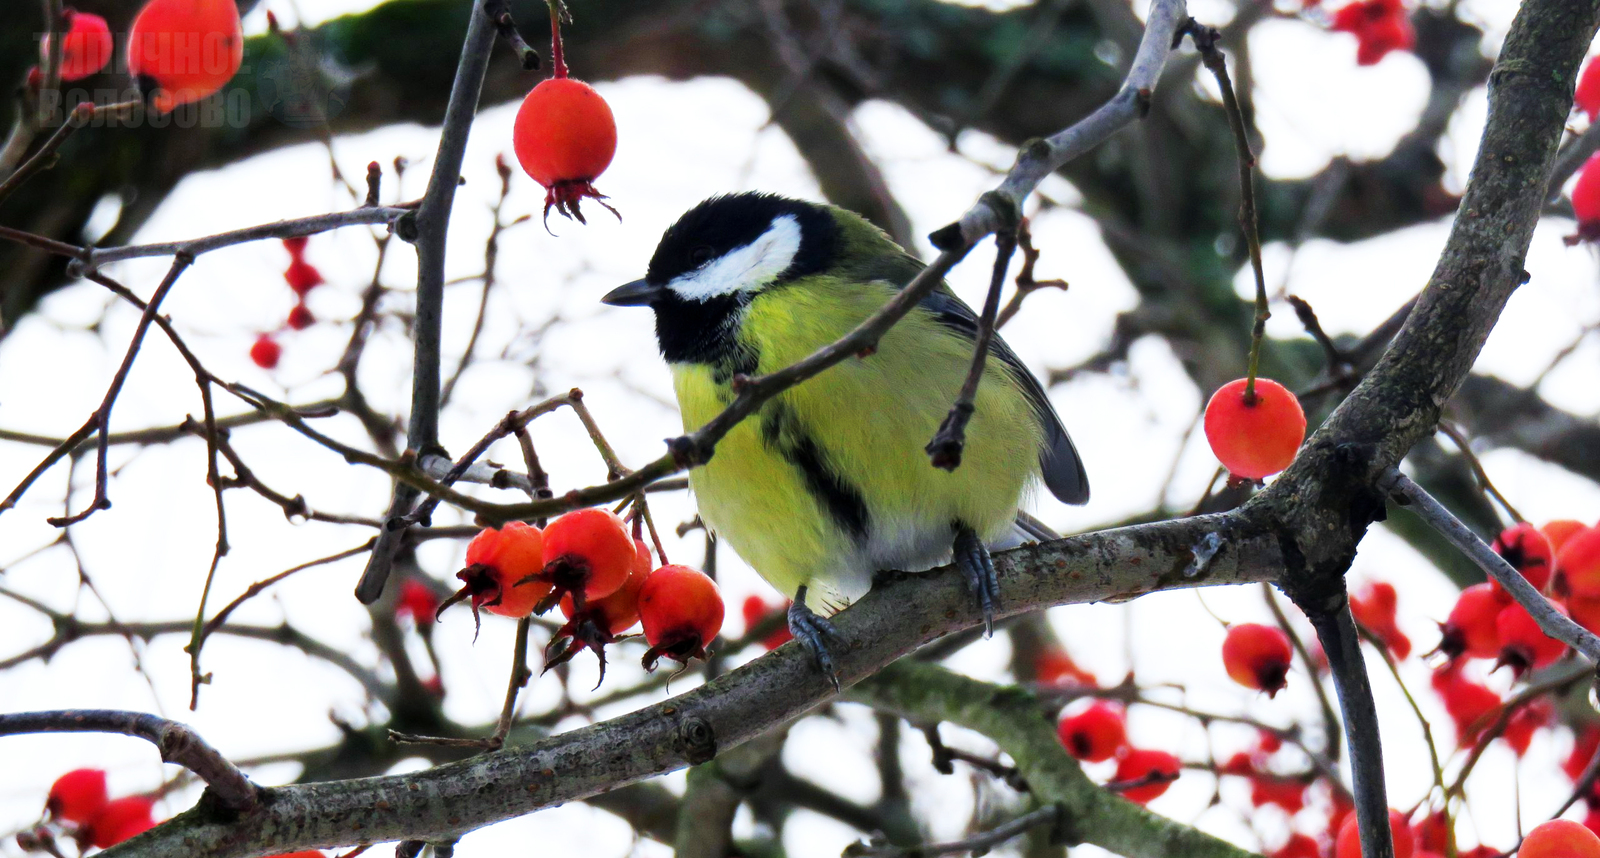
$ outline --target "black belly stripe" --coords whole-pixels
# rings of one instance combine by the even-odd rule
[[[799,470],[808,490],[821,504],[840,527],[859,543],[865,542],[868,516],[864,499],[858,489],[825,463],[824,454],[813,439],[801,429],[788,410],[780,404],[772,404],[766,409],[761,422],[762,435],[765,442]]]

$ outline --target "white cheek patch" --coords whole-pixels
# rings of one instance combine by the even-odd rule
[[[756,291],[771,282],[790,267],[801,245],[801,229],[794,215],[784,215],[774,220],[768,230],[750,244],[732,250],[700,269],[681,275],[670,282],[667,287],[684,299],[701,301],[742,291]]]

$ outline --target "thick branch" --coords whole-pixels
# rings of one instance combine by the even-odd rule
[[[224,820],[199,807],[105,854],[114,858],[174,853],[221,858],[267,855],[291,850],[400,839],[445,837],[549,806],[586,797],[709,758],[799,716],[832,697],[833,690],[801,647],[792,644],[674,699],[524,747],[508,749],[413,774],[270,789],[262,812],[241,820]],[[1265,531],[1240,529],[1233,513],[1121,529],[1032,546],[995,556],[1007,599],[999,613],[1010,616],[1050,605],[1130,597],[1157,589],[1261,581],[1274,577],[1282,565],[1275,538]],[[947,567],[938,574],[910,575],[887,581],[833,620],[843,636],[835,653],[840,677],[847,684],[860,680],[939,636],[977,626],[981,621],[960,576]],[[1191,575],[1192,547],[1213,532],[1222,535],[1224,548],[1200,573]]]

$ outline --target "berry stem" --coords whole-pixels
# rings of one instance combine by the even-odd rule
[[[1255,282],[1255,308],[1243,401],[1247,407],[1256,404],[1255,382],[1258,372],[1261,347],[1264,338],[1265,324],[1270,315],[1265,285],[1253,184],[1253,169],[1257,161],[1251,150],[1245,121],[1226,67],[1225,57],[1217,45],[1219,34],[1215,29],[1202,26],[1190,19],[1186,29],[1202,57],[1202,62],[1215,78],[1235,141],[1238,163],[1241,199],[1238,219],[1247,244]]]
[[[563,79],[568,77],[568,69],[564,57],[564,52],[560,30],[560,22],[563,17],[570,19],[562,0],[546,0],[550,15],[552,34],[551,59],[554,79]]]

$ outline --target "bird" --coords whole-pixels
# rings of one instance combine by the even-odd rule
[[[807,605],[808,592],[834,610],[863,595],[880,572],[926,570],[955,559],[990,629],[999,591],[987,544],[1002,545],[1018,531],[1019,505],[1040,481],[1060,501],[1080,505],[1089,499],[1089,482],[1080,456],[1040,383],[998,335],[992,339],[959,467],[948,471],[934,467],[924,449],[949,411],[971,363],[980,321],[943,282],[866,351],[772,397],[720,439],[706,463],[689,471],[689,483],[704,525],[774,587],[793,596],[787,624],[835,687],[839,682],[827,641],[838,637],[830,621]],[[926,267],[870,222],[843,208],[766,193],[744,192],[713,196],[688,210],[664,232],[642,278],[617,287],[600,299],[607,305],[651,308],[661,357],[668,363],[686,433],[705,425],[736,398],[736,379],[780,370],[845,335],[908,285]]]

